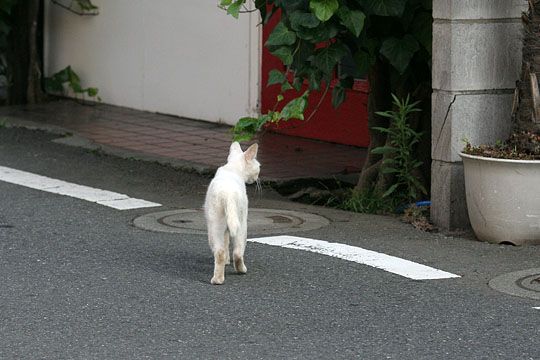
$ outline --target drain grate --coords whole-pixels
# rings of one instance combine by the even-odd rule
[[[516,296],[525,297],[537,300],[540,300],[540,267],[506,274],[496,277],[489,282],[489,286],[496,290]]]
[[[285,210],[253,208],[249,210],[248,225],[248,235],[257,235],[280,234],[301,231],[313,230],[329,225],[329,220],[316,214]],[[178,209],[180,210],[163,211],[149,214],[136,218],[133,222],[136,227],[147,230],[153,231],[173,233],[206,234],[206,224],[203,211],[199,209]]]

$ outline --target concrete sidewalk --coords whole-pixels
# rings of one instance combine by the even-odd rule
[[[8,125],[42,129],[63,134],[69,133],[74,136],[64,138],[58,141],[66,144],[98,149],[120,156],[168,163],[181,168],[194,169],[202,173],[210,173],[225,162],[232,137],[229,126],[187,119],[103,104],[84,105],[72,100],[59,100],[36,105],[5,107],[0,107],[0,122],[4,122]],[[286,181],[307,178],[329,178],[346,175],[353,180],[360,171],[367,153],[366,149],[311,140],[266,132],[257,139],[260,146],[259,159],[262,165],[260,179],[268,181]]]

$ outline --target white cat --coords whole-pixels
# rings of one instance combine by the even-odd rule
[[[218,169],[208,188],[204,206],[207,224],[209,245],[214,255],[214,274],[211,280],[211,284],[222,284],[224,280],[224,273],[225,265],[230,263],[229,246],[229,237],[233,243],[233,255],[234,267],[238,273],[246,273],[247,269],[244,263],[244,252],[246,244],[247,232],[248,201],[245,183],[250,184],[257,181],[260,169],[260,164],[256,159],[258,144],[251,145],[244,153],[238,142],[234,142],[230,147],[227,163]]]

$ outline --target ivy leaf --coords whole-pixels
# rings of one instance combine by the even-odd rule
[[[284,65],[288,66],[292,64],[293,60],[292,50],[288,47],[283,46],[273,51],[271,51],[272,54],[280,59]]]
[[[53,77],[48,77],[50,78],[45,78],[45,87],[48,92],[61,92],[64,90],[63,85],[64,84]]]
[[[299,97],[292,100],[285,105],[281,111],[281,117],[285,120],[289,120],[290,118],[304,120],[304,112],[307,106],[307,98],[309,93],[306,91],[303,95]]]
[[[328,40],[333,38],[337,35],[339,31],[338,27],[330,22],[324,22],[319,24],[316,28],[303,28],[297,31],[297,37],[301,39],[309,41],[313,44],[317,44]]]
[[[423,47],[431,54],[432,50],[432,24],[433,20],[431,14],[426,12],[422,12],[415,17],[411,26],[411,32]]]
[[[346,95],[345,89],[341,86],[338,85],[333,88],[332,95],[332,107],[337,108],[344,102]]]
[[[233,0],[221,0],[220,2],[220,6],[224,7],[225,6],[231,5],[232,1]]]
[[[98,92],[98,89],[97,88],[93,88],[91,87],[86,90],[88,95],[91,97],[93,97],[97,96]]]
[[[288,90],[294,89],[293,88],[289,82],[284,82],[281,87],[281,91],[284,92]]]
[[[408,34],[402,39],[394,38],[389,38],[384,41],[379,52],[386,57],[392,65],[392,66],[398,70],[400,74],[403,74],[407,68],[415,52],[419,50],[419,44],[415,38],[412,35]]]
[[[273,1],[269,1],[269,3],[274,3],[274,5],[285,10],[287,13],[291,13],[293,11],[300,9],[305,8],[306,2],[305,0],[271,0]]]
[[[273,46],[290,45],[294,44],[296,40],[296,36],[294,32],[288,29],[286,25],[281,20],[276,26],[270,35],[268,39],[265,44],[267,46]]]
[[[296,91],[300,91],[303,84],[303,79],[299,77],[295,77],[292,85],[293,87]]]
[[[349,10],[346,6],[342,6],[338,11],[337,14],[340,19],[341,24],[343,25],[357,37],[359,36],[364,26],[364,22],[366,17],[364,13],[360,11],[354,10]]]
[[[238,135],[241,134],[249,134],[252,136],[256,131],[257,124],[259,120],[258,118],[248,117],[243,117],[238,120],[233,129],[234,133]]]
[[[267,85],[268,86],[276,84],[282,84],[284,81],[285,83],[286,78],[285,74],[280,71],[276,69],[274,69],[269,72],[269,77]]]
[[[78,93],[82,93],[83,91],[82,87],[81,87],[80,83],[76,82],[70,82],[69,85],[73,91],[73,92]]]
[[[308,81],[309,89],[318,91],[319,89],[320,91],[320,85],[322,78],[321,80],[320,72],[313,70],[308,75]]]
[[[362,4],[374,14],[381,16],[393,16],[400,17],[404,12],[407,1],[401,0],[364,0]]]
[[[372,60],[370,54],[364,51],[360,50],[353,55],[353,59],[357,69],[358,73],[363,75],[367,74],[372,64]]]
[[[234,18],[238,19],[239,15],[239,12],[241,7],[245,1],[246,0],[238,0],[228,6],[227,10],[227,14],[229,14],[233,16]]]
[[[309,3],[310,8],[315,15],[320,21],[324,22],[330,19],[337,10],[339,8],[339,4],[338,0],[310,0],[310,5]]]
[[[312,14],[313,13],[308,13],[300,11],[295,11],[289,14],[289,18],[292,29],[298,32],[302,30],[302,28],[313,28],[317,27],[320,23],[319,19]]]
[[[313,60],[313,64],[326,75],[331,74],[338,62],[346,55],[348,51],[346,46],[341,43],[334,43],[327,47],[322,49],[318,50]]]

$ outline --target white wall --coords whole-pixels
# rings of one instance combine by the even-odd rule
[[[260,29],[257,13],[243,14],[236,20],[217,7],[218,0],[92,0],[99,8],[100,14],[96,16],[78,16],[46,1],[45,24],[45,71],[48,76],[70,64],[80,76],[83,86],[98,86],[102,102],[138,109],[177,115],[197,119],[234,124],[239,117],[257,112],[259,100],[260,58]]]

